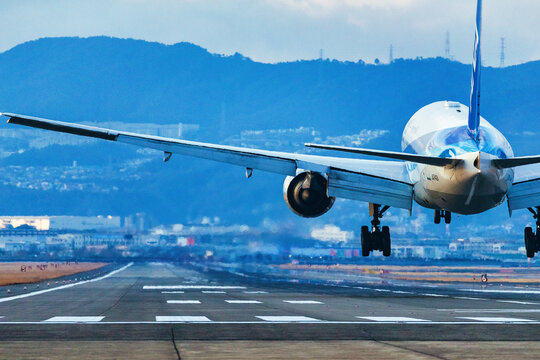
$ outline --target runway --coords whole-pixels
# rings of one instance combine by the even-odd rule
[[[60,283],[45,290],[34,283],[25,290],[18,288],[7,294],[5,287],[0,287],[0,348],[10,341],[172,341],[250,341],[347,341],[351,340],[412,342],[417,341],[540,341],[540,291],[536,288],[522,288],[506,287],[499,292],[494,289],[474,289],[467,285],[452,288],[414,285],[400,286],[367,282],[335,285],[272,280],[255,276],[165,263],[122,264],[91,276],[79,278],[67,284]]]

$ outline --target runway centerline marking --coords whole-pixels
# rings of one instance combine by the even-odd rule
[[[368,316],[356,316],[356,318],[370,320],[377,322],[430,322],[430,320],[420,319],[408,317],[398,317]]]
[[[283,300],[283,302],[293,304],[324,304],[324,303],[320,301],[310,300]]]
[[[202,303],[198,300],[167,300],[167,303],[170,304],[200,304]]]
[[[80,323],[95,322],[99,322],[104,319],[104,316],[56,316],[45,320],[45,322],[64,323]]]
[[[464,319],[483,322],[495,322],[504,323],[511,322],[509,323],[520,322],[534,322],[535,320],[517,318],[503,317],[457,317],[460,319]]]
[[[219,290],[233,290],[237,289],[241,290],[247,288],[244,286],[222,286],[200,285],[144,285],[143,288],[145,290],[210,290],[214,289]]]
[[[211,322],[211,320],[205,316],[155,316],[156,322],[207,322]]]
[[[321,320],[309,317],[303,316],[257,316],[255,317],[265,321],[272,322],[317,322],[321,321]]]
[[[25,294],[18,295],[9,297],[0,298],[0,303],[29,297],[39,295],[50,292],[70,288],[79,285],[85,284],[102,280],[114,275],[124,270],[133,265],[133,262],[130,263],[103,276],[91,279],[69,284],[63,285],[56,287],[48,289],[41,290]]]
[[[201,291],[202,293],[209,294],[226,294],[226,291],[203,291],[205,290]]]
[[[248,294],[266,294],[269,292],[265,291],[243,291],[243,293]]]
[[[232,304],[259,304],[263,303],[261,301],[253,300],[225,300],[225,302]]]
[[[429,293],[425,293],[423,294],[419,294],[423,296],[434,297],[449,297],[448,295],[438,294]]]
[[[163,291],[160,293],[165,294],[182,294],[185,292],[183,291]]]

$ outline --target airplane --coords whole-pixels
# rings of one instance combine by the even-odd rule
[[[390,207],[412,210],[413,200],[422,207],[434,209],[434,223],[451,223],[451,213],[468,215],[482,213],[507,201],[510,217],[513,210],[528,208],[536,222],[536,230],[525,226],[525,244],[527,257],[532,258],[540,249],[540,166],[540,156],[515,157],[509,142],[498,130],[480,115],[481,34],[482,12],[482,0],[477,0],[476,27],[471,80],[470,107],[450,100],[434,102],[418,110],[410,119],[404,128],[401,146],[402,152],[385,151],[318,144],[305,144],[306,147],[379,157],[392,160],[372,160],[270,151],[198,142],[133,133],[9,113],[4,113],[9,123],[130,144],[163,151],[165,163],[173,153],[217,161],[245,167],[247,178],[251,177],[255,169],[285,175],[283,194],[285,202],[295,214],[308,218],[321,216],[331,209],[337,197],[368,202],[371,226],[361,226],[362,256],[368,256],[376,250],[387,256],[391,255],[390,227],[381,225],[380,219]]]

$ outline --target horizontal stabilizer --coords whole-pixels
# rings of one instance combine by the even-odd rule
[[[450,165],[456,165],[463,160],[452,158],[442,158],[422,155],[388,151],[375,150],[359,148],[328,145],[305,143],[306,147],[345,152],[387,158],[412,162],[435,166],[440,166],[442,167]]]
[[[540,163],[540,155],[530,156],[518,157],[502,159],[495,159],[491,161],[493,165],[498,168],[511,168],[515,167],[528,165]]]

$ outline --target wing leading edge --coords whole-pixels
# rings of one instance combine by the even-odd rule
[[[237,147],[153,136],[126,132],[72,123],[63,122],[16,114],[4,113],[10,123],[48,130],[113,141],[159,150],[169,154],[178,154],[196,157],[289,176],[295,176],[298,169],[320,172],[328,175],[329,179],[328,194],[332,196],[372,202],[405,209],[411,210],[413,187],[405,168],[405,162],[352,159],[281,152]]]

